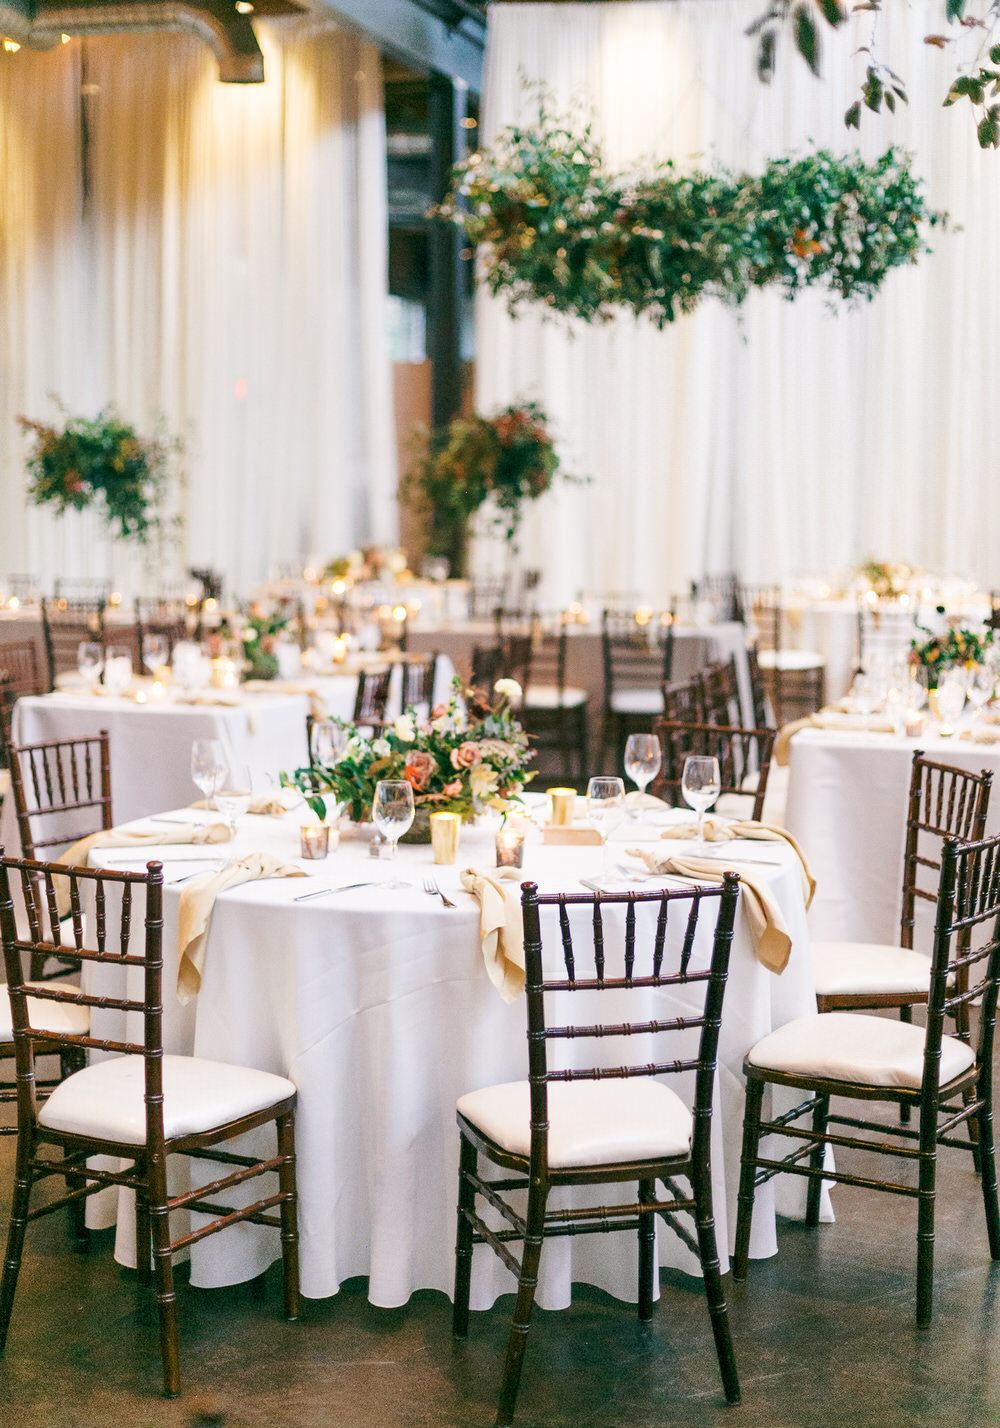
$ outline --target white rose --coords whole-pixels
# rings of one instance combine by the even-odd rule
[[[258,633],[255,627],[249,627],[244,630],[242,638],[245,645],[257,640]]]
[[[395,719],[394,730],[396,738],[402,743],[412,743],[416,735],[414,721],[412,715],[405,713]]]
[[[387,756],[392,752],[388,741],[384,738],[379,738],[374,741],[372,745],[372,752],[378,758],[382,758]]]
[[[345,751],[346,757],[355,760],[364,754],[364,741],[355,736],[349,739]]]
[[[511,678],[502,678],[494,684],[494,692],[506,700],[512,705],[520,702],[523,696],[523,692],[519,683]]]

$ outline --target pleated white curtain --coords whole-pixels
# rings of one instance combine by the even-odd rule
[[[978,150],[968,113],[940,108],[956,61],[921,42],[941,21],[938,0],[888,6],[880,22],[910,86],[911,102],[893,121],[865,115],[860,141],[841,125],[864,61],[848,57],[867,30],[830,41],[825,81],[814,80],[798,57],[786,52],[770,89],[757,83],[746,25],[763,7],[759,0],[659,0],[655,3],[498,5],[491,9],[483,137],[512,121],[530,122],[538,107],[524,80],[544,82],[558,107],[578,104],[593,119],[612,165],[640,169],[645,157],[759,168],[767,158],[814,144],[875,155],[894,142],[910,148],[934,206],[948,210],[962,231],[934,236],[935,254],[891,277],[872,305],[850,311],[809,293],[788,304],[775,293],[754,293],[739,316],[711,303],[662,332],[624,318],[598,329],[547,321],[528,309],[514,322],[500,302],[482,293],[478,309],[477,403],[482,410],[528,395],[541,400],[555,422],[567,467],[594,478],[587,488],[566,487],[537,504],[526,522],[521,559],[546,571],[546,599],[565,600],[581,589],[635,590],[662,600],[704,569],[738,568],[755,580],[826,571],[872,555],[970,574],[997,584],[1000,492],[990,451],[1000,362],[1000,266],[996,262],[996,215],[1000,208],[1000,160]],[[503,559],[496,546],[481,542],[480,561]]]
[[[112,575],[125,589],[151,583],[135,555],[109,542],[95,517],[71,515],[59,521],[25,505],[23,467],[25,448],[14,424],[17,413],[49,417],[55,392],[71,411],[91,413],[109,400],[137,424],[149,426],[158,414],[185,439],[184,539],[152,576],[164,580],[190,563],[217,566],[240,589],[262,578],[275,559],[350,549],[363,539],[390,540],[396,534],[395,467],[390,368],[385,339],[386,261],[385,145],[380,60],[376,50],[354,37],[308,20],[260,26],[268,81],[263,86],[222,86],[207,48],[183,36],[122,36],[34,55],[24,49],[0,68],[0,571]]]

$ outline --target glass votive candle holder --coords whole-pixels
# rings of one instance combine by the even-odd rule
[[[496,834],[496,865],[500,868],[504,867],[521,868],[523,864],[525,833],[520,829],[505,824]]]
[[[550,822],[552,826],[569,826],[574,822],[577,794],[575,788],[568,788],[556,787],[548,790],[551,805]]]
[[[327,857],[330,849],[330,827],[326,824],[301,824],[300,831],[300,849],[302,858],[308,860],[320,860]]]
[[[430,832],[434,863],[440,865],[450,865],[455,863],[457,857],[461,817],[458,813],[447,811],[440,811],[429,814]]]

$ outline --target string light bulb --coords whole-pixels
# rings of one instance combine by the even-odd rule
[[[61,43],[64,45],[70,43],[72,38],[69,34],[63,33],[60,36]]]
[[[5,52],[12,54],[18,52],[21,47],[20,43],[10,38],[4,38],[3,43],[3,48]]]

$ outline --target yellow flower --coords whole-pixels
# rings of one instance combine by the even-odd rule
[[[481,764],[470,771],[470,787],[473,797],[483,800],[494,791],[499,781],[499,776],[496,770]]]

